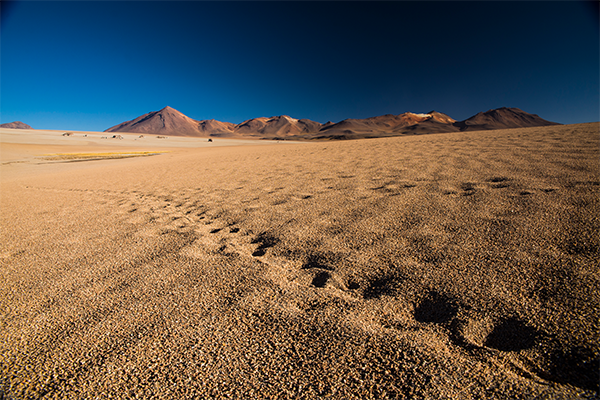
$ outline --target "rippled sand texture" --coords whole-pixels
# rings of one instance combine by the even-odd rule
[[[185,397],[288,398],[500,398],[593,398],[598,389],[599,329],[600,136],[597,123],[565,126],[337,142],[181,149],[152,157],[31,165],[25,174],[13,173],[21,164],[3,165],[0,246],[0,384],[5,395],[17,398],[181,398]]]

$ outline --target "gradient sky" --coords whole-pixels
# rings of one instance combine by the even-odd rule
[[[20,120],[37,129],[62,129],[99,131],[168,105],[195,119],[212,119],[237,123],[251,118],[285,114],[297,118],[308,118],[322,123],[391,113],[441,111],[460,121],[480,112],[504,106],[517,107],[561,124],[600,121],[600,50],[597,8],[586,2],[297,2],[162,2],[158,1],[60,2],[2,1],[1,17],[0,124]]]

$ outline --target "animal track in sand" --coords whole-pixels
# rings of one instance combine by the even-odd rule
[[[305,293],[301,296],[321,296],[326,303],[333,299],[358,300],[357,293],[351,294],[344,280],[333,272],[333,266],[343,258],[340,254],[316,253],[308,255],[301,263],[273,254],[268,251],[279,243],[279,239],[270,232],[263,232],[251,237],[238,235],[243,229],[234,223],[226,220],[225,215],[214,210],[203,201],[184,201],[175,195],[132,192],[86,191],[91,195],[106,200],[108,204],[120,204],[119,210],[123,221],[132,224],[135,228],[134,232],[142,241],[157,238],[168,238],[173,235],[191,235],[186,244],[174,251],[182,256],[205,261],[210,254],[230,259],[231,265],[245,266],[262,265],[261,271],[277,286],[296,293]],[[314,195],[302,192],[297,199],[302,200],[312,199]],[[319,295],[312,291],[305,292],[309,288],[319,291]],[[349,284],[351,291],[354,286]]]
[[[539,334],[537,330],[524,322],[514,317],[502,319],[498,324],[496,324],[484,340],[484,346],[503,351],[517,351],[527,349],[533,347]]]
[[[302,194],[300,195],[296,195],[292,197],[293,199],[298,200],[304,200],[311,199],[313,196],[310,194]]]
[[[492,185],[489,186],[493,189],[507,188],[511,185],[508,183],[509,179],[505,177],[493,177],[487,181]]]
[[[459,193],[456,190],[448,189],[441,192],[445,195],[455,195]]]
[[[395,294],[399,285],[401,278],[396,276],[388,275],[383,275],[375,278],[369,281],[366,287],[363,292],[363,298],[368,300],[371,299],[377,299],[383,296],[389,296]],[[349,289],[351,284],[349,281],[348,285]]]
[[[476,193],[476,184],[472,182],[465,182],[460,185],[461,190],[464,191],[460,194],[463,196],[470,196]]]
[[[358,281],[357,281],[353,278],[349,278],[346,283],[346,287],[351,290],[355,290],[360,288],[360,285]]]
[[[424,301],[419,308],[423,308],[418,319],[424,322],[450,323],[446,325],[451,330],[451,336],[457,345],[468,349],[485,348],[497,350],[504,352],[513,352],[533,348],[541,334],[539,331],[522,320],[515,317],[495,317],[479,312],[473,314],[456,317],[460,307],[454,300],[443,296],[437,295],[432,299]]]
[[[449,322],[458,314],[459,306],[455,300],[445,295],[439,293],[435,291],[431,291],[420,303],[415,310],[414,315],[415,318],[418,322],[442,324]]]
[[[314,276],[311,283],[313,287],[321,288],[325,287],[327,281],[331,278],[331,274],[327,271],[318,271]]]
[[[409,181],[403,181],[395,182],[397,181],[392,181],[379,186],[371,188],[374,191],[382,191],[389,194],[393,196],[400,194],[403,189],[408,189],[416,187],[417,185],[416,183]]]
[[[259,244],[259,245],[252,254],[255,257],[259,257],[265,255],[267,249],[273,247],[278,243],[278,239],[267,233],[261,233],[253,239],[251,243],[255,244]]]
[[[504,177],[493,177],[489,179],[489,182],[495,183],[504,182],[508,180],[508,178]]]
[[[330,271],[334,269],[329,265],[328,257],[326,255],[318,253],[310,253],[307,257],[303,264],[302,263],[301,269],[315,269],[328,270]]]

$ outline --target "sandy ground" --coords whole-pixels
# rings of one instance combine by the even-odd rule
[[[180,138],[149,147],[170,152],[148,157],[78,162],[47,162],[40,155],[58,152],[147,150],[136,141],[73,137],[24,140],[1,132],[0,295],[0,392],[7,398],[286,398],[563,399],[596,398],[599,378],[600,138],[598,123],[564,126],[336,142],[218,146],[207,146],[203,140]]]

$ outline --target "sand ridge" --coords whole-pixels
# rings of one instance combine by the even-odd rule
[[[11,397],[130,397],[343,398],[594,398],[598,389],[598,317],[599,148],[598,124],[576,125],[339,142],[175,149],[161,156],[50,165],[2,164],[2,170],[24,168],[2,180],[0,262],[1,389]]]

